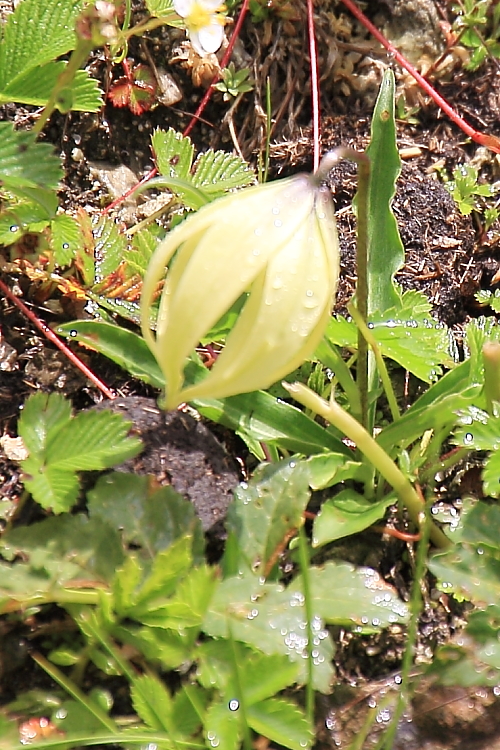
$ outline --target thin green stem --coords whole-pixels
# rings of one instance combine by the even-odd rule
[[[410,698],[409,690],[411,674],[418,631],[419,619],[422,607],[422,600],[421,583],[424,579],[426,568],[426,564],[431,526],[431,522],[426,512],[421,529],[422,536],[418,546],[410,603],[410,619],[407,636],[407,641],[402,663],[401,678],[401,686],[391,725],[377,748],[388,750],[392,750],[398,725]]]
[[[348,311],[352,316],[358,328],[358,332],[362,334],[367,343],[372,348],[389,406],[393,421],[397,421],[400,417],[400,413],[395,394],[387,370],[384,360],[379,347],[373,335],[362,317],[358,308],[351,302],[348,305]]]
[[[91,700],[70,680],[53,665],[49,662],[39,653],[35,653],[31,656],[39,666],[72,697],[79,703],[85,707],[105,728],[112,732],[117,732],[118,729],[113,720],[96,704]]]
[[[304,525],[299,528],[298,539],[299,561],[303,584],[304,605],[306,616],[307,656],[307,665],[308,677],[306,685],[306,715],[312,728],[314,725],[314,714],[313,657],[312,652],[314,647],[312,626],[313,616],[313,607],[309,573],[309,550]]]
[[[238,694],[239,708],[241,715],[243,730],[243,746],[244,750],[252,750],[252,743],[246,708],[245,698],[243,690],[243,681],[239,666],[238,654],[236,644],[232,632],[230,623],[228,620],[228,630],[229,640],[233,662],[233,669],[236,686]]]
[[[131,730],[124,732],[115,732],[101,735],[91,734],[67,734],[64,738],[55,740],[45,739],[40,742],[30,743],[30,750],[66,750],[70,747],[109,745],[115,744],[119,746],[156,744],[164,749],[172,747],[170,738],[165,733],[156,731],[149,732],[145,730],[139,731]],[[206,745],[201,743],[180,741],[177,746],[182,750],[206,750]],[[9,750],[10,746],[13,750],[17,750],[20,746],[18,742],[9,746],[6,742],[2,742],[2,750]]]
[[[70,59],[58,78],[55,86],[46,105],[34,126],[33,130],[36,134],[40,133],[57,106],[59,96],[63,90],[71,85],[77,72],[85,62],[93,48],[93,42],[85,39],[80,38],[77,46],[71,55]]]
[[[403,504],[407,509],[409,516],[418,528],[423,524],[424,505],[416,490],[390,457],[383,449],[371,436],[363,426],[334,401],[327,402],[315,393],[302,384],[298,383],[290,384],[283,381],[282,386],[300,403],[328,421],[355,443],[357,447],[368,459],[375,468],[393,488]],[[451,542],[446,536],[433,522],[430,529],[430,538],[437,547],[444,548],[451,546]]]

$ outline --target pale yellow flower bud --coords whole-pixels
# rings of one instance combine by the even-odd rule
[[[143,333],[164,374],[166,382],[166,408],[173,409],[182,402],[202,398],[220,398],[269,387],[297,367],[314,351],[322,336],[331,312],[339,271],[339,248],[332,200],[328,189],[319,187],[314,176],[298,175],[228,195],[205,206],[172,231],[154,253],[144,281],[141,305]],[[183,389],[183,372],[187,356],[220,318],[245,293],[249,293],[244,306],[216,362],[204,380]],[[165,268],[178,250],[167,274],[159,306],[156,337],[150,331],[150,305],[158,282],[165,277]]]

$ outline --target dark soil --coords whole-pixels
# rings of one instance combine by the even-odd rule
[[[57,391],[71,398],[76,409],[97,406],[125,412],[147,445],[142,455],[123,466],[123,470],[153,475],[159,483],[168,483],[192,500],[210,537],[212,554],[218,555],[224,540],[223,519],[233,489],[248,466],[248,456],[236,440],[224,434],[184,413],[163,415],[155,406],[156,393],[96,354],[84,351],[81,358],[122,398],[103,404],[101,394],[5,299],[0,299],[0,434],[14,436],[20,407],[34,390]],[[458,333],[469,318],[487,312],[475,302],[476,291],[493,289],[500,263],[499,226],[485,236],[473,218],[462,216],[440,180],[437,167],[450,173],[456,165],[475,159],[484,180],[498,179],[499,160],[470,142],[398,71],[399,90],[415,98],[420,107],[417,125],[399,122],[398,140],[403,153],[412,153],[403,166],[393,206],[406,252],[406,265],[396,277],[404,289],[417,289],[427,294],[437,318]],[[311,168],[310,104],[304,7],[293,4],[291,18],[277,15],[262,25],[246,23],[238,55],[254,68],[255,92],[246,95],[230,115],[220,95],[215,96],[192,135],[197,149],[233,147],[230,124],[244,156],[254,163],[265,142],[262,117],[266,77],[271,80],[273,111],[271,170],[274,176]],[[194,87],[190,72],[177,64],[169,66],[185,95],[176,107],[159,106],[140,117],[107,104],[100,115],[54,114],[44,136],[64,155],[66,177],[61,190],[61,205],[69,211],[81,206],[95,213],[110,201],[102,178],[95,178],[95,165],[126,165],[138,180],[153,167],[149,141],[155,127],[184,129],[203,92]],[[317,3],[324,151],[341,144],[363,149],[368,142],[371,109],[387,56],[373,44],[366,57],[355,51],[369,38],[336,3]],[[365,720],[368,709],[378,709],[377,728],[384,729],[390,719],[405,640],[404,633],[396,627],[374,636],[362,637],[336,630],[338,686],[333,695],[319,698],[318,748],[347,747]],[[500,749],[497,696],[490,690],[453,692],[429,686],[418,688],[412,711],[401,725],[395,748],[414,750]],[[442,93],[472,125],[486,132],[497,133],[500,114],[500,79],[495,62],[488,61],[478,73],[466,73],[458,60],[435,83]],[[370,530],[346,546],[333,545],[328,554],[376,568],[407,600],[413,572],[412,545],[391,538],[375,539]],[[355,219],[350,205],[356,190],[356,167],[343,161],[330,174],[341,240],[342,272],[336,310],[343,312],[355,288]],[[27,658],[29,633],[42,626],[35,616],[31,624],[3,623],[0,662],[0,705],[13,698],[12,678],[19,692],[45,680]],[[441,599],[430,580],[424,582],[425,606],[420,623],[417,662],[426,663],[438,645],[452,638],[463,622],[463,606]],[[37,285],[10,268],[0,250],[1,277],[50,326],[74,317],[59,298],[53,305],[39,302]],[[162,68],[182,38],[164,28],[131,45],[130,56],[140,62],[151,58]],[[9,519],[22,492],[17,461],[0,450],[0,519]],[[370,14],[379,24],[404,20],[405,0],[387,0],[371,4]],[[27,128],[35,117],[33,109],[8,105],[0,108],[0,117]],[[105,88],[114,72],[98,54],[91,65]],[[448,18],[446,2],[421,2],[431,18]],[[38,511],[28,504],[19,521],[32,522]],[[451,506],[456,494],[444,488],[440,501]],[[60,626],[61,612],[55,608],[50,612],[54,629]],[[375,731],[364,746],[373,747],[378,737]],[[479,494],[477,474],[471,490]],[[425,27],[422,34],[434,35],[435,29]],[[337,56],[332,64],[332,43]],[[142,16],[137,5],[135,21]],[[400,527],[406,521],[394,517]]]

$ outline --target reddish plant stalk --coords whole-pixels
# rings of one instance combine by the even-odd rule
[[[48,339],[87,377],[107,398],[112,399],[116,398],[116,394],[105,385],[60,338],[17,297],[4,282],[0,280],[0,289],[5,295],[43,334]]]
[[[488,148],[496,153],[500,153],[500,139],[496,136],[485,134],[475,129],[459,116],[453,108],[411,64],[406,59],[384,36],[369,20],[357,6],[353,0],[341,0],[349,10],[365,27],[390,53],[403,68],[409,72],[424,90],[461,130],[476,142]]]
[[[220,62],[220,68],[222,69],[226,67],[232,53],[235,44],[239,36],[240,31],[249,6],[249,0],[243,0],[242,6],[227,48]],[[204,95],[197,109],[182,134],[187,137],[200,118],[208,103],[213,93],[213,86],[218,80],[220,76],[216,74]],[[158,170],[155,166],[144,178],[121,196],[113,201],[106,207],[102,210],[102,214],[106,214],[112,210],[124,200],[134,193],[138,188],[147,182],[158,174]]]
[[[314,5],[313,0],[307,0],[308,40],[309,47],[310,65],[311,91],[313,130],[313,171],[316,172],[319,166],[321,146],[320,125],[320,111],[319,92],[318,65],[314,19]]]

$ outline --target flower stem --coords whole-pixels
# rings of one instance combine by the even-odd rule
[[[424,503],[413,486],[382,447],[375,441],[363,426],[334,401],[327,402],[303,384],[297,383],[290,384],[283,381],[282,386],[301,404],[321,416],[332,424],[355,443],[357,447],[368,459],[375,468],[393,488],[407,510],[410,517],[419,529],[425,520],[424,509]],[[446,535],[432,522],[430,528],[430,538],[436,546],[443,549],[452,545]]]

